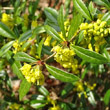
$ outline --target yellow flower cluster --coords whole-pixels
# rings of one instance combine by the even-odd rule
[[[28,14],[25,14],[23,15],[24,19],[24,23],[23,21],[24,25],[24,26],[28,27],[29,21]]]
[[[29,22],[28,14],[25,13],[23,16],[23,21],[22,24],[23,26],[22,29],[24,33],[28,28]]]
[[[49,110],[61,110],[61,108],[57,105],[58,106],[50,107]]]
[[[20,43],[19,44],[17,39],[13,44],[13,49],[14,47],[13,52],[15,55],[19,50],[20,52],[21,46],[24,44],[22,42]]]
[[[64,22],[64,26],[66,33],[66,37],[68,37],[68,32],[70,28],[70,23],[69,19]],[[66,41],[64,37],[62,32],[59,32],[59,36],[65,41]]]
[[[38,26],[38,25],[37,21],[32,21],[31,26],[32,29]]]
[[[50,96],[47,96],[47,98],[48,102],[52,104],[54,106],[52,107],[51,107],[47,110],[61,110],[60,106],[55,104],[57,103],[56,100],[51,99]]]
[[[86,82],[84,82],[84,83],[80,81],[81,82],[76,82],[75,84],[75,88],[72,90],[79,92],[78,95],[80,99],[82,92],[84,94],[85,98],[87,98],[87,94],[84,89],[84,87],[91,89],[89,90],[94,90],[95,86],[96,88],[96,84],[95,82],[92,86]]]
[[[45,41],[44,44],[46,46],[52,46],[52,47],[56,45],[57,41],[55,40],[54,39],[51,43],[52,37],[51,36],[47,36]]]
[[[11,110],[19,110],[21,105],[16,103],[11,104],[9,107]]]
[[[40,66],[38,65],[34,67],[33,67],[29,64],[25,63],[23,67],[20,69],[22,72],[22,73],[25,77],[28,82],[32,83],[36,83],[37,81],[37,85],[43,85],[44,83],[44,74],[43,76],[41,69],[40,71]]]
[[[2,22],[10,28],[13,29],[14,25],[14,21],[12,16],[8,14],[4,13],[2,15],[1,22]]]
[[[74,58],[75,53],[74,52],[74,51],[68,48],[64,48],[64,49],[59,46],[54,46],[56,47],[53,47],[52,51],[56,52],[55,56],[54,57],[57,62],[61,64],[59,65],[61,65],[65,68],[71,68],[74,74],[75,72],[75,74],[79,73],[78,67],[78,63],[77,59]]]
[[[82,23],[80,26],[80,30],[84,30],[84,39],[82,43],[83,44],[87,43],[85,44],[87,44],[89,49],[93,51],[93,46],[92,48],[91,41],[92,37],[93,37],[95,41],[94,45],[95,49],[96,52],[100,52],[99,51],[100,46],[106,42],[104,38],[105,37],[107,37],[110,32],[110,28],[107,27],[107,25],[106,21],[102,21],[98,19],[96,22],[93,22],[89,24],[87,23]]]

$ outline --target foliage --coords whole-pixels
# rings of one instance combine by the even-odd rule
[[[59,10],[57,10],[54,8],[46,7],[43,11],[39,10],[39,0],[28,1],[29,7],[26,0],[11,0],[6,3],[4,7],[12,6],[14,8],[7,10],[1,10],[0,17],[0,70],[0,91],[3,96],[0,100],[0,110],[32,110],[36,109],[43,110],[88,110],[96,108],[96,110],[99,104],[103,109],[110,108],[110,86],[109,88],[110,80],[110,69],[109,71],[110,63],[110,10],[110,2],[107,0],[94,0],[90,2],[85,2],[81,0],[66,0],[64,7],[62,4]],[[13,86],[12,82],[17,81],[15,80],[20,80],[20,86],[18,91],[17,89],[17,93],[19,93],[19,98],[13,90]],[[59,81],[58,92],[50,89],[51,81]],[[72,10],[70,6],[72,3],[73,5]],[[73,14],[69,13],[71,9]],[[36,13],[38,10],[40,14]],[[70,20],[70,15],[72,16]],[[94,6],[97,5],[97,8]],[[32,91],[36,91],[32,93]]]

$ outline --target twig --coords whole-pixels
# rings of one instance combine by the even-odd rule
[[[56,53],[55,51],[54,53],[45,59],[44,62],[45,62],[49,59],[53,57]]]
[[[75,35],[71,38],[69,42],[72,42],[80,31],[81,30],[78,30]]]
[[[15,8],[11,7],[2,7],[3,10],[13,10]]]

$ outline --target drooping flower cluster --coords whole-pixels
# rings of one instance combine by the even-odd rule
[[[52,47],[56,45],[57,45],[57,41],[52,39],[52,37],[48,35],[47,35],[46,39],[44,43],[45,46],[52,46]],[[68,19],[67,21],[64,22],[64,26],[66,34],[66,37],[68,37],[68,32],[70,27],[70,23]],[[64,37],[62,32],[58,32],[60,37],[65,41],[66,41]]]
[[[78,63],[77,59],[74,58],[75,53],[74,52],[74,51],[68,48],[64,48],[64,49],[59,46],[54,46],[56,47],[53,47],[52,51],[56,52],[55,56],[54,57],[57,62],[61,64],[59,65],[61,65],[65,68],[71,68],[74,74],[75,72],[75,74],[79,73],[78,67]]]
[[[49,104],[50,103],[54,106],[52,107],[51,107],[47,110],[61,110],[60,106],[58,104],[57,106],[57,101],[52,99],[50,96],[47,96],[47,100]]]
[[[2,16],[1,21],[10,28],[13,29],[14,25],[14,21],[13,17],[9,14],[3,13]]]
[[[20,52],[21,47],[23,44],[23,42],[19,43],[18,44],[18,40],[16,40],[13,44],[13,49],[14,47],[13,52],[15,55],[19,50]]]
[[[49,110],[60,110],[62,109],[58,106],[54,106],[56,107],[50,107]]]
[[[22,29],[24,32],[28,29],[29,21],[28,14],[25,13],[23,16],[23,20],[22,25],[23,25]]]
[[[109,33],[110,35],[110,30],[109,26],[108,28],[107,25],[106,21],[102,21],[98,19],[96,22],[93,22],[89,24],[87,23],[82,23],[80,26],[80,30],[84,30],[84,37],[83,42],[80,43],[83,44],[87,44],[89,49],[92,50],[93,50],[93,48],[91,43],[92,37],[95,41],[94,46],[95,47],[95,51],[98,52],[99,52],[99,50],[100,46],[106,42],[105,39],[105,37],[107,37]]]
[[[36,83],[37,81],[37,85],[43,85],[44,83],[44,74],[43,76],[41,69],[40,71],[40,66],[38,65],[33,67],[29,64],[25,63],[23,67],[20,69],[22,72],[22,73],[25,77],[28,82],[32,83]]]
[[[31,27],[33,29],[38,26],[38,25],[37,21],[34,20],[33,22],[32,20]]]
[[[70,23],[69,19],[64,22],[64,26],[66,34],[66,37],[68,37],[68,32],[70,28]],[[62,32],[59,32],[59,36],[65,41],[66,41],[64,37]]]
[[[21,105],[16,103],[14,103],[9,106],[10,110],[19,110]]]
[[[57,41],[56,40],[52,40],[52,37],[48,35],[46,38],[45,42],[44,43],[45,46],[52,46],[52,47],[56,45]]]
[[[86,91],[85,93],[85,88],[88,88],[90,90],[94,90],[95,86],[96,88],[96,84],[95,82],[92,86],[86,82],[85,81],[84,83],[80,81],[75,83],[75,88],[73,90],[78,92],[79,99],[81,96],[81,94],[85,94],[84,95],[86,99],[88,97]]]

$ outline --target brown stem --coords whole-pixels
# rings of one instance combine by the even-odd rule
[[[72,42],[79,33],[80,31],[79,29],[76,33],[75,35],[74,33],[74,35],[70,40],[69,42]]]
[[[55,51],[54,53],[45,59],[44,62],[45,62],[51,58],[57,53]]]
[[[3,10],[13,10],[15,8],[11,7],[2,7]]]

